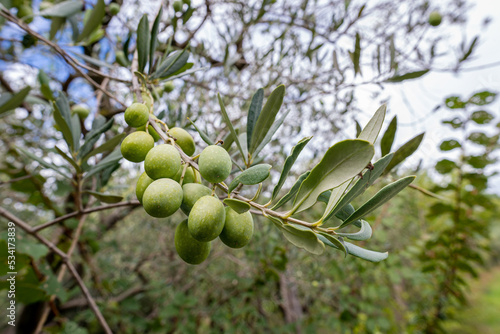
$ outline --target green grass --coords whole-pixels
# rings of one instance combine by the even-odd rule
[[[459,312],[457,313],[456,320],[445,323],[446,332],[458,334],[495,334],[500,333],[500,268],[498,268],[483,274],[478,280],[471,283],[471,290],[469,295],[470,304]]]

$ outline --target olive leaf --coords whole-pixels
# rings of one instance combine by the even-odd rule
[[[348,254],[348,252],[344,244],[344,242],[329,234],[322,232],[318,233],[318,237],[324,244],[334,248],[336,248],[344,252],[345,256],[345,258]]]
[[[102,125],[97,127],[93,127],[93,128],[90,132],[89,131],[85,137],[85,141],[80,150],[78,154],[79,159],[80,158],[87,155],[93,148],[94,144],[98,141],[102,134],[109,130],[112,126],[114,122],[114,121],[113,117],[111,119]]]
[[[273,222],[275,226],[279,228],[282,232],[286,239],[296,246],[296,247],[304,249],[313,254],[318,255],[322,254],[325,248],[325,244],[319,239],[317,234],[307,227],[296,224],[286,224],[280,219],[276,217],[270,216],[265,216]]]
[[[36,161],[40,163],[41,165],[45,167],[53,170],[59,174],[67,178],[71,178],[71,177],[62,172],[60,167],[59,167],[47,162],[41,158],[30,152],[20,147],[16,147],[16,149],[31,159]]]
[[[277,114],[283,102],[284,97],[285,93],[285,85],[280,85],[273,91],[267,100],[255,123],[252,134],[250,140],[249,150],[249,154],[253,155],[259,145],[264,139],[271,128],[275,120]]]
[[[150,63],[149,73],[151,73],[153,69],[154,59],[154,53],[155,53],[158,41],[157,37],[162,14],[163,12],[163,8],[161,5],[158,13],[153,24],[151,31],[150,41],[149,56],[149,65]]]
[[[149,23],[147,14],[144,14],[141,19],[138,25],[137,32],[137,44],[138,66],[138,71],[143,73],[148,60],[150,45],[150,40]]]
[[[411,79],[415,79],[423,76],[429,72],[431,70],[428,69],[424,70],[412,72],[411,72],[400,75],[396,75],[386,80],[386,82],[393,83],[398,83],[407,80]]]
[[[71,16],[77,13],[82,11],[83,6],[81,1],[73,1],[64,1],[56,4],[44,10],[39,12],[38,15],[49,18],[54,17],[60,17],[62,18]]]
[[[346,219],[340,226],[339,228],[342,228],[363,217],[373,211],[396,195],[407,186],[414,180],[416,176],[407,176],[392,183],[386,186],[374,195],[371,199],[366,202]]]
[[[269,177],[272,166],[268,164],[260,164],[249,168],[245,170],[236,177],[230,184],[228,188],[228,193],[230,193],[241,183],[245,185],[254,185],[262,182]]]
[[[117,145],[121,143],[122,139],[127,135],[126,133],[122,133],[108,140],[98,147],[94,149],[88,153],[82,158],[82,162],[87,161],[89,158],[98,154],[106,152],[114,149]]]
[[[379,107],[375,113],[367,124],[363,129],[357,138],[360,139],[365,140],[373,144],[375,143],[384,121],[386,113],[387,106],[388,105],[384,104]]]
[[[264,95],[264,88],[259,88],[252,98],[247,117],[247,147],[250,147],[253,130],[254,127],[261,112],[262,108],[263,101]]]
[[[98,0],[96,4],[91,12],[90,16],[86,22],[83,29],[81,33],[77,39],[77,43],[82,41],[91,35],[91,33],[95,31],[101,24],[102,20],[105,15],[105,4],[103,0]]]
[[[353,240],[362,241],[371,238],[372,234],[372,229],[369,223],[363,220],[361,220],[361,227],[359,231],[354,233],[345,233],[337,232],[337,235],[339,235],[347,238]]]
[[[280,178],[278,182],[273,191],[271,201],[275,199],[282,187],[289,173],[291,168],[297,159],[299,155],[303,149],[312,138],[312,136],[306,137],[300,140],[292,149],[290,155],[286,158],[283,169],[281,173]]]
[[[384,172],[384,175],[388,173],[396,166],[403,161],[417,150],[424,137],[424,133],[421,133],[408,141],[397,150],[394,154],[394,156]]]
[[[390,162],[393,156],[392,153],[383,157],[378,160],[373,164],[373,168],[366,170],[362,177],[358,179],[356,183],[351,187],[347,193],[342,196],[340,200],[337,199],[333,200],[331,196],[328,203],[322,220],[326,220],[337,213],[342,208],[364,192],[367,188],[371,186],[376,179],[381,175],[387,166]],[[338,196],[340,193],[332,191],[332,196]]]
[[[339,186],[356,175],[364,169],[370,161],[374,154],[374,147],[370,142],[363,140],[356,139],[354,140],[344,140],[332,146],[325,154],[319,164],[314,167],[309,175],[304,181],[301,186],[294,201],[294,206],[290,212],[291,214],[305,210],[315,204],[319,195],[325,191]]]
[[[275,210],[282,206],[292,199],[298,191],[303,182],[307,177],[310,173],[310,171],[306,171],[308,172],[303,173],[296,181],[292,187],[272,208],[272,210]]]
[[[187,47],[181,51],[178,51],[170,55],[165,59],[161,63],[158,67],[156,71],[151,75],[151,79],[166,78],[173,75],[179,71],[187,62],[189,57],[189,53],[187,51]]]
[[[244,153],[237,134],[232,124],[226,111],[225,106],[219,93],[218,94],[218,99],[224,121],[229,129],[234,141],[235,141],[239,151],[241,152],[242,158],[246,165],[246,157]]]
[[[11,95],[7,95],[10,97],[6,101],[0,104],[0,115],[8,111],[16,108],[20,106],[28,95],[32,87],[28,86],[16,93]]]
[[[83,192],[93,196],[99,200],[104,203],[116,203],[120,202],[123,198],[122,196],[115,195],[103,193],[92,191],[85,191]]]
[[[224,204],[228,205],[232,209],[238,213],[241,214],[247,212],[251,207],[249,203],[236,199],[231,198],[227,198],[223,200]]]
[[[395,135],[397,128],[397,116],[394,116],[389,125],[382,138],[380,144],[382,157],[388,154],[391,150],[394,141]]]

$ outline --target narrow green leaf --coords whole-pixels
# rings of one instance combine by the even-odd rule
[[[138,71],[143,73],[148,60],[150,44],[149,37],[150,38],[148,17],[145,13],[138,24],[137,33],[137,41],[138,63]]]
[[[67,178],[71,178],[71,177],[62,172],[60,167],[59,167],[47,162],[28,151],[22,148],[18,147],[16,147],[16,149],[31,159],[36,161],[40,163],[41,165],[45,167],[53,170],[59,174]]]
[[[223,102],[221,97],[219,93],[218,94],[218,99],[224,121],[229,129],[238,148],[242,156],[243,160],[246,165],[246,158],[243,151],[237,135],[235,130],[227,113]]]
[[[101,24],[105,14],[105,6],[104,0],[97,0],[97,2],[84,26],[84,27],[81,33],[78,37],[77,42],[81,42],[91,35],[91,33],[95,31]]]
[[[339,211],[346,205],[364,192],[367,188],[371,186],[376,179],[378,179],[392,159],[393,155],[392,153],[383,157],[373,164],[373,170],[368,170],[364,173],[362,178],[359,178],[352,188],[342,197],[340,201],[336,202],[338,199],[334,201],[332,200],[333,196],[329,198],[331,199],[328,203],[323,220],[328,220],[331,216],[336,214]],[[332,196],[334,192],[332,190]]]
[[[303,182],[307,177],[310,173],[310,171],[306,171],[308,172],[303,173],[296,181],[292,187],[288,192],[288,193],[283,196],[272,208],[272,210],[275,210],[279,208],[285,204],[293,198],[300,188]]]
[[[386,80],[386,82],[393,83],[398,83],[406,80],[415,79],[421,77],[429,72],[429,70],[427,69],[425,70],[412,72],[406,73],[402,75],[396,75]]]
[[[281,229],[282,232],[286,239],[296,246],[296,247],[304,249],[311,253],[316,255],[320,255],[324,252],[325,246],[323,242],[319,240],[317,234],[310,229],[306,227],[300,225],[294,224],[284,224]]]
[[[121,196],[103,193],[92,191],[84,191],[84,192],[93,196],[103,203],[117,203],[123,200],[123,197]]]
[[[174,74],[182,68],[187,62],[189,57],[189,54],[186,47],[184,50],[176,52],[169,56],[159,65],[157,69],[150,77],[153,79],[163,78],[165,79]]]
[[[118,135],[105,142],[101,145],[93,150],[87,154],[80,160],[85,161],[86,161],[91,157],[101,153],[107,152],[113,150],[117,145],[121,143],[122,139],[127,135],[126,133],[122,133]]]
[[[8,111],[16,108],[20,106],[28,95],[32,87],[28,86],[18,92],[12,95],[11,96],[8,100],[0,105],[0,115]]]
[[[365,216],[370,213],[376,209],[380,206],[388,201],[396,195],[406,187],[415,179],[415,176],[407,176],[392,183],[386,186],[374,195],[371,199],[366,202],[345,220],[340,226],[340,228],[344,227],[357,220]]]
[[[78,158],[85,156],[91,152],[95,143],[98,141],[102,134],[109,130],[112,126],[114,122],[114,118],[112,118],[104,124],[100,126],[93,128],[85,137],[85,141],[80,150],[78,153]],[[87,159],[81,159],[84,161]]]
[[[86,55],[81,53],[73,53],[75,56],[82,59],[86,62],[93,65],[100,67],[104,67],[112,69],[115,67],[113,65],[109,63]]]
[[[54,103],[53,113],[54,119],[62,134],[68,146],[72,149],[73,145],[73,137],[70,129],[68,125],[63,118],[58,109]]]
[[[163,81],[167,80],[171,81],[175,79],[180,78],[184,76],[192,74],[199,71],[204,71],[210,68],[208,67],[203,67],[187,70],[194,65],[192,64],[194,63],[186,63],[181,69],[174,73],[166,77],[163,77],[158,80]]]
[[[253,154],[253,157],[256,157],[261,151],[271,140],[274,135],[281,126],[287,117],[291,110],[291,109],[287,111],[286,111],[280,119],[274,122],[264,138],[257,148]]]
[[[337,232],[337,235],[339,235],[347,238],[353,240],[362,241],[370,239],[372,235],[372,229],[369,223],[363,220],[361,220],[361,227],[359,231],[354,233],[345,233]]]
[[[51,101],[54,100],[54,96],[52,91],[50,87],[50,80],[49,78],[43,70],[39,70],[38,77],[38,79],[40,83],[40,89],[43,96],[47,99]]]
[[[463,55],[459,60],[459,62],[462,62],[466,60],[472,53],[477,43],[479,38],[480,37],[476,36],[471,43],[467,51],[463,50],[465,51]]]
[[[352,255],[371,262],[379,262],[386,259],[388,256],[388,252],[379,252],[368,250],[365,249],[348,242],[344,242],[344,244],[348,251],[350,255]]]
[[[228,193],[230,193],[241,183],[245,185],[253,185],[258,184],[262,182],[269,177],[272,166],[268,164],[260,164],[247,169],[241,173],[230,183]]]
[[[358,138],[362,131],[362,129],[360,125],[357,121],[355,121],[356,129],[356,137]]]
[[[156,49],[158,41],[157,37],[162,14],[163,12],[163,8],[164,7],[160,6],[160,9],[156,17],[152,27],[151,33],[151,37],[149,55],[149,61],[150,65],[149,72],[150,74],[152,72],[154,60],[154,56]]]
[[[87,179],[91,176],[107,168],[116,164],[122,157],[120,149],[116,149],[96,165],[91,168],[88,173],[86,173],[83,179]]]
[[[253,130],[254,127],[261,112],[263,103],[264,93],[264,89],[260,87],[253,96],[249,109],[247,117],[247,147],[250,147]]]
[[[384,174],[389,173],[392,169],[411,155],[417,150],[424,136],[424,133],[421,133],[407,142],[398,149],[394,154],[394,156],[389,165],[385,168]]]
[[[381,140],[380,146],[381,148],[381,152],[382,156],[384,156],[388,154],[391,150],[394,141],[395,135],[397,128],[397,116],[394,116],[390,123]]]
[[[364,169],[370,161],[374,154],[374,147],[370,142],[363,140],[355,139],[357,140],[344,140],[332,146],[325,154],[323,158],[318,165],[316,165],[301,186],[294,202],[294,206],[290,213],[300,212],[310,207],[316,203],[318,196],[325,191],[336,187],[340,185],[356,175]]]
[[[200,136],[203,140],[203,141],[209,145],[214,145],[214,143],[209,137],[206,133],[199,129],[192,120],[188,117],[188,119],[191,123],[195,129],[200,135]]]
[[[338,240],[338,239],[331,235],[323,232],[318,233],[318,237],[324,244],[334,248],[336,248],[344,252],[345,256],[347,256],[348,252],[345,246],[344,245],[343,241]]]
[[[227,198],[223,200],[224,204],[228,205],[230,207],[235,211],[240,214],[247,212],[251,207],[249,203],[235,199],[229,198]]]
[[[249,153],[253,156],[259,144],[263,141],[274,122],[277,114],[283,102],[284,97],[285,93],[285,85],[280,85],[273,91],[267,100],[258,118],[253,129],[252,136],[251,141],[250,139]]]
[[[80,172],[81,170],[80,166],[77,163],[73,158],[69,156],[63,151],[59,148],[60,147],[55,146],[55,149],[60,156],[62,157],[74,167],[77,172]]]
[[[284,166],[278,182],[273,191],[271,201],[273,201],[279,193],[291,169],[299,155],[303,149],[312,138],[312,137],[306,137],[299,141],[292,149],[290,155],[286,158]]]
[[[383,124],[385,117],[387,106],[386,104],[383,104],[375,113],[367,124],[363,129],[357,138],[360,139],[365,140],[373,144],[374,144],[377,138]]]
[[[38,15],[49,18],[54,17],[61,17],[63,18],[71,16],[77,13],[82,11],[83,6],[81,1],[64,1],[51,6],[51,7],[39,12]]]
[[[53,17],[51,21],[51,24],[49,32],[49,40],[53,40],[55,37],[57,33],[64,25],[66,21],[66,19],[62,17]]]
[[[350,56],[353,63],[354,71],[356,76],[358,73],[361,74],[360,61],[361,56],[360,35],[359,33],[356,33],[354,51],[352,52],[349,51]]]
[[[75,114],[74,113],[71,117],[71,123],[70,127],[73,138],[73,141],[74,151],[78,151],[80,147],[81,128],[79,116]]]

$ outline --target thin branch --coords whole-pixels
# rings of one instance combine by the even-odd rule
[[[81,214],[87,214],[119,207],[127,206],[140,205],[139,201],[129,201],[103,205],[92,208],[86,209],[82,211],[76,211],[57,218],[53,220],[43,224],[37,226],[32,228],[32,232],[37,232],[48,227],[66,220],[77,216]]]

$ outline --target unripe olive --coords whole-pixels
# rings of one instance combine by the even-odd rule
[[[128,135],[123,141],[121,145],[121,152],[124,158],[132,162],[139,162],[144,161],[148,152],[154,147],[154,141],[153,137],[145,132],[138,131]]]
[[[166,179],[159,179],[152,182],[145,190],[142,199],[142,203],[146,212],[153,217],[162,218],[170,216],[178,210],[182,202],[183,194],[181,186],[173,180],[165,178]]]
[[[250,212],[248,211],[244,213],[240,214],[235,211],[229,207],[225,208],[226,217],[225,221],[224,228],[219,237],[223,243],[232,248],[241,248],[248,244],[251,239],[253,235],[254,226],[253,222],[253,218]]]
[[[119,4],[115,3],[110,3],[108,9],[109,9],[109,13],[113,16],[117,15],[119,12],[121,8]]]
[[[202,152],[200,156],[198,161],[199,169],[201,176],[209,182],[216,183],[224,181],[229,175],[231,171],[232,165],[231,159],[229,155],[225,149],[219,146],[212,145],[205,148]]]
[[[187,167],[183,180],[183,184],[199,182],[200,178],[198,171],[195,170],[191,167]],[[178,182],[180,182],[181,175],[184,168],[184,164],[183,166],[182,164],[179,170],[172,179],[173,179]]]
[[[173,178],[181,166],[181,158],[179,153],[176,148],[171,145],[167,144],[160,144],[155,147],[149,151],[145,159],[144,166],[146,172],[150,178],[154,179],[167,178]]]
[[[195,151],[195,145],[193,137],[185,130],[181,128],[177,127],[173,127],[175,128],[172,128],[168,131],[171,136],[175,138],[176,138],[176,143],[183,151],[185,153],[189,156],[193,155]]]
[[[429,18],[428,21],[430,25],[436,27],[434,26],[439,26],[442,21],[442,17],[440,13],[438,11],[434,11],[429,14]]]
[[[197,240],[207,242],[212,240],[218,237],[224,228],[225,216],[225,211],[222,202],[217,198],[210,195],[202,197],[196,201],[191,210],[188,219],[188,226],[190,234]]]
[[[150,110],[153,106],[153,101],[151,97],[148,93],[142,92],[141,95],[144,103]]]
[[[174,237],[176,250],[181,259],[188,263],[193,265],[202,263],[208,256],[210,252],[211,248],[210,242],[202,242],[198,241],[192,237],[190,233],[188,227],[188,223],[186,219],[177,226]]]
[[[164,92],[169,93],[173,91],[175,87],[173,82],[171,81],[169,81],[165,83],[163,87]]]
[[[88,116],[90,112],[90,111],[86,106],[82,105],[74,105],[71,109],[72,113],[76,114],[82,120],[86,119]]]
[[[174,0],[173,7],[174,11],[178,12],[182,11],[183,4],[182,1],[176,0],[175,2]]]
[[[181,210],[187,215],[189,215],[191,210],[196,202],[202,197],[210,195],[212,191],[211,189],[203,185],[195,183],[190,183],[188,184],[183,184],[182,188],[183,190],[183,200],[181,206]]]
[[[150,125],[148,127],[148,132],[153,138],[155,142],[159,140],[161,138],[160,136],[153,127],[154,126]],[[142,126],[137,128],[136,130],[139,131],[145,131],[145,125]]]
[[[149,118],[149,111],[148,107],[144,104],[140,103],[134,103],[126,109],[124,117],[127,124],[132,127],[137,128],[145,125]]]
[[[139,178],[138,179],[136,186],[136,196],[140,203],[142,203],[143,194],[146,189],[154,180],[149,177],[146,172],[143,172]]]

